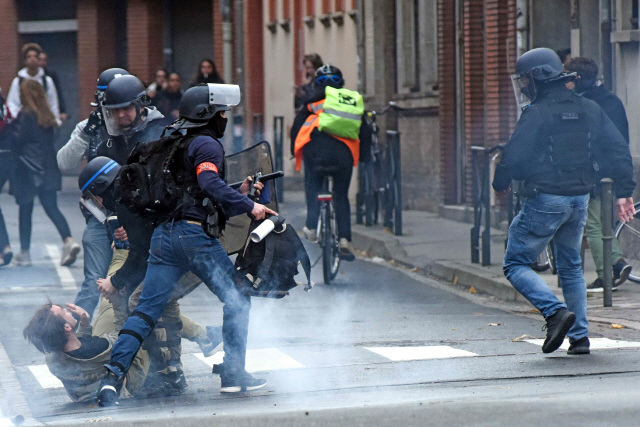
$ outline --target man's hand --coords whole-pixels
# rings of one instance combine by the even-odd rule
[[[111,282],[111,276],[109,276],[105,279],[97,279],[98,288],[103,297],[107,298],[107,300],[111,301],[111,296],[115,295],[119,290],[113,286]]]
[[[68,118],[68,114],[66,113],[61,113],[59,114],[59,118],[64,124]]]
[[[511,190],[510,187],[508,187],[504,190],[500,191],[496,191],[494,190],[497,197],[501,199],[502,199],[506,198],[509,194]]]
[[[244,181],[240,188],[239,187],[239,192],[244,195],[250,194],[249,193],[251,184],[253,180],[252,176],[248,176]],[[259,183],[253,184],[257,191],[256,194],[260,195],[260,190],[264,189],[264,184],[261,182],[257,182]]]
[[[631,197],[627,198],[623,198],[617,199],[616,204],[616,211],[619,219],[624,222],[627,222],[633,219],[635,214],[635,211],[633,199]]]
[[[90,327],[90,317],[86,310],[83,309],[83,308],[71,303],[66,303],[67,310],[73,314],[75,314],[80,320],[80,325],[84,327]]]
[[[116,239],[123,241],[127,241],[128,239],[127,233],[123,227],[121,227],[115,230],[114,231],[114,235]]]
[[[254,207],[252,211],[251,210],[251,215],[257,220],[261,220],[265,218],[266,214],[270,214],[275,216],[279,215],[274,211],[263,205],[256,203],[254,203]]]
[[[86,125],[82,132],[91,137],[96,135],[100,126],[102,125],[103,121],[102,114],[100,109],[96,109],[91,113],[89,117]]]

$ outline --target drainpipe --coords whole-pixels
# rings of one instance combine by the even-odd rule
[[[613,88],[613,70],[612,66],[613,62],[613,51],[611,42],[612,20],[611,0],[600,0],[600,25],[601,29],[600,40],[600,45],[602,77],[605,87],[611,91]]]

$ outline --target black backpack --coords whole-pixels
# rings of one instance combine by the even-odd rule
[[[238,255],[235,262],[235,280],[238,287],[245,295],[272,298],[282,298],[289,294],[289,290],[297,286],[294,276],[298,274],[297,264],[299,261],[307,278],[306,291],[311,290],[311,263],[307,253],[300,239],[295,230],[290,224],[284,223],[283,225],[270,233],[261,241],[255,244],[249,237],[244,248]],[[249,234],[263,222],[261,221],[252,221]]]
[[[187,173],[184,159],[188,146],[195,136],[184,136],[178,133],[174,133],[152,142],[137,144],[127,159],[127,164],[122,167],[116,179],[116,187],[118,191],[118,201],[132,213],[148,220],[156,225],[174,218],[180,218],[190,206],[194,204],[200,192],[195,176],[191,177]]]

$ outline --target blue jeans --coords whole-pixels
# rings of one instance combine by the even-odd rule
[[[517,290],[539,310],[545,318],[551,316],[560,308],[567,308],[576,315],[576,322],[567,335],[572,342],[588,336],[588,322],[586,316],[586,285],[582,269],[580,252],[583,232],[586,221],[589,195],[571,196],[563,196],[541,193],[535,198],[527,200],[509,228],[508,243],[504,259],[503,270],[507,278]],[[535,272],[530,267],[553,238],[555,246],[556,263],[566,305],[558,300],[545,281]]]
[[[84,253],[84,274],[85,278],[75,300],[75,304],[83,308],[92,316],[99,302],[100,294],[97,284],[98,278],[106,278],[109,266],[112,259],[113,253],[106,226],[98,221],[95,217],[91,216],[84,231],[82,241]]]
[[[160,317],[178,281],[186,272],[191,271],[202,280],[224,305],[222,330],[225,352],[224,360],[225,368],[231,372],[244,370],[249,318],[251,305],[250,298],[239,291],[234,282],[234,267],[220,241],[206,235],[201,226],[183,221],[157,226],[151,241],[149,262],[142,292],[137,307],[124,324],[122,331],[113,347],[110,362],[105,366],[119,376],[125,375],[142,342],[149,334],[153,327],[149,322],[155,324]]]

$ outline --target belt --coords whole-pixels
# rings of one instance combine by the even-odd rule
[[[188,224],[192,224],[202,226],[202,222],[195,221],[191,220],[186,220],[184,221],[188,223]]]

